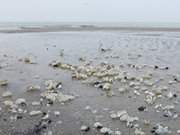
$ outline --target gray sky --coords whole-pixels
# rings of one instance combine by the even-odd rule
[[[180,0],[0,0],[0,21],[26,21],[31,21],[41,22],[46,21],[78,22],[180,22]]]

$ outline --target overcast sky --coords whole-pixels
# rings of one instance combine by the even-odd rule
[[[32,21],[41,22],[45,21],[47,22],[51,21],[56,22],[180,22],[180,0],[0,0],[0,22],[5,21],[21,21],[25,22],[29,21],[34,22]]]

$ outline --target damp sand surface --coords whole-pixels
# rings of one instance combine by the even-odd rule
[[[41,120],[40,116],[32,117],[28,115],[31,110],[40,110],[49,114],[51,122],[42,132],[52,131],[53,135],[72,135],[85,134],[90,135],[100,133],[93,129],[93,124],[97,121],[102,123],[105,127],[109,127],[114,131],[119,130],[125,135],[134,134],[134,129],[127,128],[125,123],[110,118],[110,114],[119,110],[127,110],[130,115],[139,117],[140,121],[138,123],[146,135],[151,135],[151,130],[155,123],[161,123],[170,128],[175,135],[180,125],[180,118],[174,119],[164,117],[162,112],[156,112],[153,105],[149,105],[144,101],[145,97],[144,94],[139,95],[135,95],[132,88],[128,93],[122,94],[117,90],[126,86],[120,82],[113,82],[113,88],[114,96],[108,98],[104,91],[100,89],[82,83],[82,81],[72,79],[70,71],[59,69],[55,69],[49,66],[52,61],[56,60],[74,65],[82,65],[87,62],[91,62],[92,65],[96,65],[102,62],[105,62],[116,66],[123,65],[121,70],[136,75],[143,74],[149,72],[153,72],[155,81],[163,78],[164,80],[157,85],[167,86],[173,92],[177,94],[177,98],[170,100],[164,96],[157,100],[155,104],[161,104],[165,105],[174,104],[174,102],[179,102],[180,92],[179,94],[180,84],[169,85],[168,81],[172,80],[172,76],[180,73],[180,32],[156,32],[142,31],[138,32],[124,31],[64,31],[65,32],[23,33],[6,34],[0,33],[0,79],[8,80],[8,86],[0,86],[0,94],[8,90],[14,95],[10,98],[6,98],[0,97],[0,105],[2,109],[0,116],[0,134],[4,135],[13,134],[41,134],[41,132],[35,133],[31,132]],[[44,82],[47,80],[55,80],[63,82],[60,91],[66,94],[76,95],[75,100],[62,104],[58,103],[48,106],[45,104],[38,106],[31,106],[32,101],[40,101],[40,93],[45,90]],[[10,100],[14,101],[18,98],[25,98],[27,102],[27,113],[21,114],[23,119],[13,120],[11,118],[14,114],[4,109],[3,101]],[[29,85],[40,85],[42,90],[33,92],[26,92]],[[147,65],[139,71],[128,66],[129,64],[136,65]],[[79,130],[82,125],[86,125],[90,126],[90,131],[84,133]],[[35,64],[30,64],[23,62],[23,58],[30,58]],[[140,112],[137,108],[141,106],[147,106],[147,112]],[[151,120],[151,126],[145,126],[142,120]],[[154,65],[161,67],[168,67],[168,70],[154,69]],[[180,113],[180,108],[179,104],[175,104],[175,112]],[[100,47],[109,48],[109,51],[102,52]],[[54,111],[58,111],[61,113],[58,117],[54,115]],[[79,58],[85,59],[85,61],[80,61]],[[88,105],[91,109],[85,109]],[[148,87],[149,91],[152,88]]]

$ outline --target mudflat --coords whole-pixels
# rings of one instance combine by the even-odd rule
[[[180,92],[180,50],[180,32],[164,30],[149,31],[145,29],[142,31],[135,31],[128,28],[128,31],[114,30],[90,30],[92,31],[66,30],[57,32],[52,30],[42,30],[33,30],[26,29],[19,31],[1,31],[0,38],[0,103],[1,110],[0,113],[0,134],[5,135],[11,134],[14,135],[39,135],[43,134],[50,135],[74,135],[85,134],[90,135],[99,134],[103,134],[142,135],[158,135],[169,134],[176,135],[179,131],[180,120],[179,116],[180,108],[179,102]],[[97,122],[102,123],[102,127],[96,127]]]

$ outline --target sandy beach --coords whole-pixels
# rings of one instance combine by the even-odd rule
[[[103,27],[99,28],[92,26],[70,27],[66,27],[52,26],[54,27],[36,28],[22,28],[14,30],[0,30],[0,109],[0,135],[93,135],[110,134],[117,135],[121,132],[124,135],[165,135],[161,132],[174,135],[178,135],[180,122],[180,59],[180,29],[174,28],[106,28]],[[96,122],[102,123],[102,127],[95,127]],[[122,113],[123,111],[127,112],[120,116],[117,112]],[[104,134],[101,129],[108,129]],[[58,96],[62,93],[62,97]],[[65,99],[64,95],[68,96]]]

